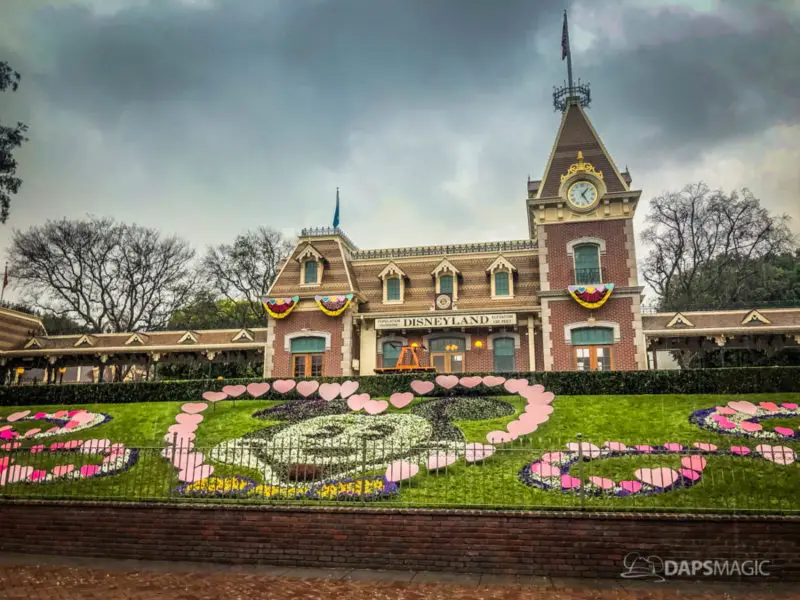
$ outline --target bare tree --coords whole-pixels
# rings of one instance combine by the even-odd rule
[[[23,181],[16,175],[17,163],[13,154],[14,150],[21,146],[27,139],[24,134],[27,130],[27,125],[19,121],[13,128],[0,124],[0,223],[5,223],[9,215],[11,196],[19,191]],[[16,92],[20,79],[20,74],[12,69],[6,62],[0,60],[0,92],[9,89]]]
[[[247,301],[254,316],[261,320],[265,319],[266,315],[261,299],[277,276],[280,266],[292,251],[295,242],[286,239],[277,231],[262,227],[238,235],[231,245],[224,244],[216,247],[209,247],[202,261],[201,271],[212,287],[226,298],[234,302],[243,300]]]
[[[196,277],[191,267],[194,252],[185,241],[176,237],[162,237],[158,231],[134,225],[121,224],[108,219],[91,218],[83,221],[51,221],[23,232],[14,231],[9,255],[12,280],[21,287],[27,303],[40,310],[71,319],[95,332],[119,332],[155,329],[164,325],[176,309],[184,304],[195,286]]]
[[[679,192],[670,192],[652,200],[647,219],[648,225],[641,238],[651,248],[644,262],[643,277],[659,296],[658,307],[664,310],[682,310],[701,304],[708,306],[752,300],[752,290],[763,278],[764,259],[793,251],[795,242],[789,227],[789,217],[785,215],[771,215],[747,189],[726,194],[718,190],[712,191],[703,183],[688,185]]]

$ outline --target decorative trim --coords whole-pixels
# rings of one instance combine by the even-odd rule
[[[487,336],[487,346],[489,350],[493,350],[494,346],[494,340],[501,338],[514,338],[514,346],[515,350],[519,350],[521,347],[521,339],[519,333],[509,332],[495,332]]]
[[[585,174],[594,176],[598,179],[603,180],[603,175],[602,171],[596,170],[592,164],[584,161],[583,151],[578,151],[576,160],[577,162],[570,165],[566,174],[561,174],[561,182],[565,182],[567,180],[576,176]]]
[[[771,321],[768,319],[757,310],[753,309],[744,318],[741,323],[741,325],[745,325],[750,324],[757,322],[767,325],[772,325]]]
[[[194,333],[190,331],[186,331],[183,335],[178,341],[177,343],[180,344],[190,343],[194,344],[198,343],[198,338]]]
[[[598,246],[601,254],[606,254],[606,242],[604,239],[590,236],[586,236],[571,240],[566,245],[567,256],[574,256],[574,250],[576,246],[593,244]]]
[[[376,342],[377,348],[377,352],[378,356],[383,354],[383,344],[387,342],[401,342],[405,346],[409,345],[408,338],[402,336],[390,335],[388,336],[384,336],[377,338]]]
[[[73,347],[79,347],[77,346],[85,345],[94,346],[95,338],[91,336],[87,335],[82,335],[76,342]]]
[[[350,305],[354,295],[351,293],[343,296],[315,296],[315,302],[322,312],[331,317],[336,317],[342,314]]]
[[[43,345],[39,339],[35,337],[33,337],[25,344],[24,349],[29,349],[35,347],[40,349],[43,348]]]
[[[323,257],[320,252],[316,250],[312,244],[306,242],[306,245],[301,252],[299,252],[295,259],[301,264],[310,258],[319,262],[323,261]]]
[[[269,316],[275,319],[282,319],[289,315],[292,312],[299,302],[299,296],[294,296],[290,298],[264,299],[263,304],[265,309]]]
[[[568,286],[568,290],[570,295],[577,303],[586,308],[591,309],[596,309],[604,305],[614,291],[614,284],[602,284],[594,286]]]
[[[511,272],[516,272],[517,270],[515,266],[506,259],[503,255],[499,255],[491,264],[486,270],[487,273],[493,273],[496,271],[501,270]]]
[[[405,281],[407,277],[406,273],[398,266],[394,262],[389,262],[377,277],[382,280],[382,304],[403,304],[404,302]],[[388,300],[388,281],[395,278],[399,279],[400,289],[400,298],[395,300]]]
[[[406,278],[407,274],[395,263],[393,261],[388,263],[384,269],[379,273],[378,278],[384,281],[389,278],[392,274],[398,276],[401,278]]]
[[[444,272],[449,272],[454,275],[460,274],[460,272],[448,259],[444,258],[439,263],[436,267],[431,273],[432,276],[437,277]]]
[[[253,342],[254,338],[252,334],[246,329],[241,329],[231,340],[231,342],[237,342],[243,339]]]
[[[535,240],[527,239],[525,240],[518,240],[464,244],[425,246],[382,249],[354,250],[351,255],[354,260],[361,260],[431,256],[479,253],[495,253],[531,250],[535,250],[537,245]]]
[[[582,322],[577,322],[568,324],[564,326],[565,344],[572,346],[571,333],[573,329],[588,328],[611,328],[613,331],[614,344],[621,341],[620,327],[618,323],[605,321],[586,321]]]
[[[147,343],[149,336],[139,333],[133,333],[128,339],[125,343],[125,345],[138,344],[143,345]]]
[[[517,270],[515,266],[507,260],[504,256],[500,255],[487,267],[486,271],[490,277],[490,294],[492,299],[506,300],[514,298],[514,274]],[[504,272],[508,274],[509,284],[509,294],[502,296],[496,295],[496,283],[495,278],[498,272]]]
[[[316,337],[325,339],[325,350],[328,351],[331,347],[331,333],[322,331],[300,331],[284,335],[284,350],[289,353],[291,353],[291,341],[294,339],[308,337]]]
[[[670,328],[682,326],[690,327],[694,327],[694,325],[686,316],[679,312],[678,311],[671,319],[667,324],[665,328]]]

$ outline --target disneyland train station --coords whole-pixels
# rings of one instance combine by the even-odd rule
[[[49,337],[37,318],[0,308],[0,361],[10,382],[38,369],[41,381],[98,381],[120,365],[135,365],[148,379],[160,362],[249,360],[263,364],[263,377],[361,376],[389,372],[402,365],[444,373],[482,372],[643,370],[670,367],[669,350],[702,350],[706,348],[800,348],[800,308],[730,310],[642,314],[643,287],[638,274],[633,220],[641,194],[628,171],[621,171],[588,117],[589,90],[585,84],[558,89],[553,97],[561,114],[552,149],[539,179],[527,182],[526,195],[520,194],[519,213],[527,216],[528,238],[516,240],[362,250],[339,227],[305,228],[263,301],[269,318],[262,329],[122,333]]]

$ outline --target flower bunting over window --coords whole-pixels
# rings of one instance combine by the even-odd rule
[[[589,309],[595,309],[601,307],[608,300],[614,289],[614,284],[601,284],[590,286],[568,286],[568,290],[573,299],[582,306]]]
[[[327,315],[333,317],[339,316],[341,314],[347,309],[351,302],[354,294],[346,294],[348,295],[332,296],[315,296],[315,300],[319,308]]]
[[[293,296],[295,297],[288,298],[266,299],[263,304],[269,316],[275,319],[281,319],[286,317],[295,308],[299,301],[299,296]]]

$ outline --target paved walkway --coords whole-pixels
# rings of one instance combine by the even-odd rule
[[[639,581],[570,579],[538,577],[511,577],[447,573],[289,568],[262,566],[230,566],[204,563],[113,560],[40,556],[0,553],[0,598],[7,600],[59,600],[63,599],[100,600],[246,600],[256,599],[359,600],[500,600],[523,599],[550,600],[657,600],[680,597],[710,600],[798,598],[798,584],[746,584],[737,585],[703,582],[674,582],[654,584]]]

